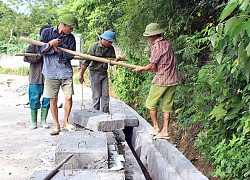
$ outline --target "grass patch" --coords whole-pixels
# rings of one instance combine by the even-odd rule
[[[4,68],[0,67],[0,74],[8,74],[15,75],[28,76],[29,72],[29,67],[20,67],[16,69],[10,68]]]

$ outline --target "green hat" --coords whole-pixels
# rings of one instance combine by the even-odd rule
[[[151,36],[161,34],[165,31],[162,29],[160,29],[160,25],[156,23],[151,23],[147,25],[146,28],[145,33],[144,31],[143,36]]]
[[[76,17],[71,14],[64,14],[66,15],[62,15],[59,19],[60,22],[72,27],[73,28],[79,29],[78,28],[78,21]]]

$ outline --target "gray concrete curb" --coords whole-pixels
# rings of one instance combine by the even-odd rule
[[[152,126],[135,111],[130,107],[125,104],[122,105],[129,109],[132,114],[138,118],[139,122],[139,126],[133,128],[131,138],[131,143],[136,153],[139,157],[144,166],[147,168],[148,172],[153,179],[156,180],[168,179],[173,180],[181,179],[184,180],[207,180],[209,179],[196,169],[196,168],[181,152],[170,143],[166,140],[159,139],[153,140],[149,133],[152,129]]]

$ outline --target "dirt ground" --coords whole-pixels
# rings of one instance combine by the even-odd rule
[[[29,130],[30,122],[30,111],[28,103],[28,93],[27,95],[28,80],[28,76],[17,76],[0,74],[0,145],[0,180],[23,180],[28,179],[37,168],[42,164],[46,165],[48,167],[52,167],[52,165],[46,157],[46,153],[42,152],[50,151],[56,147],[59,136],[51,136],[49,133],[53,126],[53,120],[50,112],[48,115],[47,121],[51,127],[49,129],[40,128],[40,110],[38,113],[38,128],[34,130]],[[81,89],[79,85],[74,86],[76,94],[72,99],[81,99]],[[59,108],[59,117],[62,124],[63,108]],[[59,104],[63,103],[63,96],[59,94]],[[8,84],[5,82],[11,82]]]

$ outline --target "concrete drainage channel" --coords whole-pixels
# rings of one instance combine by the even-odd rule
[[[60,139],[58,145],[47,152],[47,160],[56,167],[57,165],[62,164],[56,171],[54,167],[42,166],[35,171],[29,179],[34,180],[48,179],[63,180],[69,179],[80,180],[141,180],[207,180],[207,178],[193,166],[191,162],[182,155],[172,144],[165,140],[153,140],[149,133],[152,128],[150,124],[148,123],[131,108],[122,102],[117,100],[112,100],[111,108],[113,113],[110,115],[91,109],[73,110],[71,120],[77,127],[77,131],[73,132],[64,132],[60,134]],[[66,157],[72,154],[72,157],[64,163]],[[48,177],[52,172],[53,176]]]

